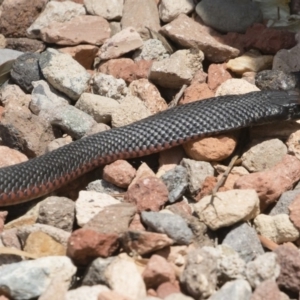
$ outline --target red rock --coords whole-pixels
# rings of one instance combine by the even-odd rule
[[[23,162],[28,160],[28,158],[22,153],[16,150],[9,148],[5,146],[0,146],[0,168],[16,164]]]
[[[208,74],[201,70],[197,71],[194,75],[193,80],[192,78],[191,84],[198,84],[205,83],[207,80]]]
[[[185,90],[184,95],[180,101],[179,104],[184,104],[199,100],[205,99],[207,98],[214,97],[214,92],[210,89],[206,83],[203,83],[199,84],[192,84]]]
[[[8,213],[7,211],[0,211],[0,233],[4,232],[3,231],[6,218],[6,217]]]
[[[293,223],[295,227],[299,230],[300,230],[300,195],[299,195],[295,197],[295,198],[289,206],[288,208],[289,210],[289,215],[290,219]]]
[[[127,188],[132,181],[136,174],[136,171],[127,161],[123,160],[118,160],[104,167],[103,172],[103,179],[119,187],[123,188]]]
[[[164,248],[173,244],[173,240],[168,237],[167,235],[158,233],[142,231],[131,230],[123,234],[122,239],[122,244],[126,252],[129,253],[142,255],[150,253],[160,249]]]
[[[136,231],[142,231],[146,230],[143,224],[142,225],[140,214],[135,214],[135,215],[132,220],[129,226],[129,230]]]
[[[210,90],[215,91],[219,85],[226,81],[227,80],[232,78],[231,74],[227,71],[226,66],[226,64],[211,64],[208,69],[208,76],[207,83]]]
[[[97,46],[91,45],[77,45],[79,46],[59,48],[59,51],[65,53],[70,54],[72,57],[74,59],[81,64],[84,68],[92,70],[93,66],[94,60],[99,49]]]
[[[300,254],[299,249],[292,244],[288,245],[282,245],[276,248],[274,251],[277,255],[278,262],[280,266],[280,274],[277,279],[277,283],[279,287],[294,293],[299,293],[300,287]]]
[[[204,181],[201,189],[199,193],[196,195],[195,200],[196,202],[200,201],[203,197],[211,194],[213,189],[217,183],[217,178],[212,176],[207,176]]]
[[[296,157],[289,155],[285,155],[282,161],[276,165],[272,168],[265,171],[259,172],[254,173],[242,176],[235,183],[235,188],[242,189],[255,189],[260,199],[261,203],[261,210],[264,210],[267,206],[276,201],[283,192],[291,189],[294,185],[300,178],[300,161]]]
[[[147,289],[152,288],[156,289],[158,286],[165,282],[167,282],[174,283],[176,279],[176,275],[172,265],[167,262],[166,259],[158,255],[152,255],[145,268],[142,274],[142,276],[146,285]]]
[[[191,207],[186,200],[182,200],[182,201],[175,202],[175,203],[169,206],[168,207],[169,210],[173,212],[175,213],[173,214],[178,214],[182,213],[184,215],[192,215],[193,212]]]
[[[165,298],[169,295],[175,293],[180,293],[180,287],[178,281],[174,282],[176,283],[166,282],[163,283],[157,288],[156,293],[157,291],[157,296],[161,299],[163,299]]]
[[[0,27],[0,32],[6,37],[26,37],[26,30],[38,16],[44,8],[48,0],[2,0],[1,10]]]
[[[137,180],[133,185],[132,184],[129,188],[126,194],[125,193],[124,201],[135,204],[137,207],[138,212],[145,211],[145,210],[150,211],[159,211],[164,204],[168,201],[168,190],[166,186],[162,181],[157,178],[153,177],[148,177]]]
[[[108,257],[112,255],[119,247],[118,234],[105,234],[99,233],[93,230],[87,229],[78,229],[72,233],[68,241],[67,250],[67,256],[74,260],[75,263],[81,265],[85,265],[89,263],[94,259],[98,257]]]
[[[280,290],[279,289],[275,281],[271,280],[265,280],[267,281],[263,281],[255,290],[250,299],[251,300],[280,300],[282,299]]]

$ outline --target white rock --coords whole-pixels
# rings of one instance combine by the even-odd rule
[[[194,204],[194,208],[196,213],[203,222],[213,230],[216,230],[222,227],[226,227],[234,224],[238,222],[243,220],[245,221],[250,220],[257,216],[259,212],[259,199],[257,194],[255,190],[231,190],[223,192],[218,192],[211,203],[211,195],[203,197],[200,202]]]
[[[286,145],[287,143],[289,153],[291,153],[295,155],[299,160],[300,158],[300,146],[299,142],[300,138],[300,130],[297,130],[291,134],[286,142]]]
[[[120,202],[108,194],[91,191],[80,191],[79,196],[75,203],[76,217],[78,225],[82,227],[91,219],[98,213],[103,210],[107,206],[115,204],[119,204]]]
[[[33,38],[40,38],[40,30],[45,27],[47,27],[51,23],[56,21],[59,22],[63,22],[71,20],[73,17],[86,14],[85,7],[81,4],[76,3],[72,1],[66,1],[62,2],[56,1],[51,1],[47,3],[45,8],[38,17],[27,30],[28,37]]]
[[[88,93],[83,93],[80,97],[76,103],[75,107],[85,112],[93,117],[96,122],[101,123],[110,123],[111,121],[111,116],[113,111],[118,108],[119,104],[117,101],[111,98],[105,97],[99,95]]]
[[[300,235],[298,231],[290,220],[288,214],[280,214],[272,216],[261,214],[254,219],[254,223],[257,233],[279,244],[286,242],[292,242],[298,239]]]
[[[187,14],[191,12],[194,9],[195,5],[193,0],[179,0],[175,1],[171,0],[161,0],[159,6],[159,13],[160,19],[167,23],[175,19],[178,15],[183,14]]]
[[[251,84],[245,80],[241,79],[237,79],[233,78],[235,79],[229,79],[224,82],[217,88],[215,96],[231,95],[234,94],[234,95],[239,94],[243,94],[255,91],[259,91],[259,90],[255,85]]]
[[[123,4],[124,0],[100,0],[102,1],[96,0],[84,0],[84,4],[88,13],[92,15],[96,15],[101,16],[106,19],[109,20],[118,20],[122,18]]]
[[[64,300],[98,300],[98,297],[101,292],[105,292],[110,290],[107,286],[103,285],[95,285],[93,286],[82,286],[76,289],[68,291],[65,296]]]
[[[133,53],[133,57],[134,61],[145,60],[154,60],[159,61],[169,57],[169,55],[166,49],[163,45],[162,42],[156,39],[150,39],[146,41],[145,41],[142,48],[137,50]]]

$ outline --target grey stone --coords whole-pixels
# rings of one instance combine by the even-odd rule
[[[132,57],[135,61],[144,60],[154,60],[159,61],[169,57],[168,51],[166,49],[163,45],[162,42],[156,39],[150,39],[146,41],[143,44],[142,48],[137,50],[133,53]]]
[[[242,279],[238,279],[230,282],[228,282],[222,286],[220,290],[208,299],[211,300],[222,300],[226,299],[235,300],[250,300],[252,293],[251,287],[247,281]]]
[[[86,188],[87,191],[95,191],[101,193],[113,194],[114,193],[124,193],[125,191],[125,190],[114,185],[102,179],[100,180],[96,180],[92,182],[90,182]]]
[[[260,23],[262,20],[262,14],[258,4],[249,0],[202,0],[196,7],[196,13],[199,15],[206,25],[225,33],[230,32],[238,32],[242,33],[246,31],[246,29],[254,23]]]
[[[40,258],[35,260],[27,261],[1,266],[0,270],[1,274],[0,279],[0,293],[4,292],[8,294],[9,297],[17,300],[22,300],[36,298],[40,296],[48,287],[51,283],[51,279],[59,276],[67,289],[71,281],[72,277],[76,273],[76,268],[68,257],[60,256],[50,256],[48,257]]]
[[[169,201],[170,203],[174,203],[174,202],[182,197],[188,186],[188,176],[186,168],[185,168],[181,166],[176,166],[175,168],[165,173],[161,178],[167,187],[169,192]]]
[[[264,251],[260,241],[257,236],[255,229],[251,227],[245,222],[240,224],[235,225],[225,237],[221,244],[227,245],[236,251],[245,262],[249,262],[258,256],[264,253]]]
[[[173,239],[175,243],[180,244],[188,244],[192,241],[193,235],[192,231],[187,225],[183,218],[178,215],[168,214],[166,213],[150,212],[142,211],[141,216],[142,222],[148,226],[152,230],[156,232],[168,234],[167,235]]]
[[[31,38],[7,38],[6,41],[7,43],[6,48],[15,50],[23,52],[32,52],[30,53],[37,52],[39,53],[45,50],[46,46],[42,41],[30,39]]]
[[[12,79],[23,89],[27,92],[31,92],[33,88],[32,83],[33,81],[37,81],[42,79],[42,74],[39,67],[38,61],[40,57],[40,53],[24,53],[23,55],[19,56],[13,64],[12,66],[11,75]]]
[[[18,57],[24,53],[19,51],[8,49],[0,49],[0,65],[10,60],[16,59]]]
[[[75,217],[75,203],[71,200],[65,197],[61,197],[51,196],[40,202],[39,215],[37,221],[37,223],[49,225],[70,232],[72,231]]]

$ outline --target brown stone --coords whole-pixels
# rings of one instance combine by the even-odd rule
[[[232,78],[231,74],[226,70],[226,64],[211,64],[208,69],[208,76],[207,83],[210,90],[215,91],[218,87],[220,85],[227,80]]]
[[[155,178],[156,176],[152,169],[150,169],[150,168],[146,163],[142,163],[140,167],[138,169],[136,173],[136,174],[135,178],[134,178],[129,186],[129,188],[137,182],[138,180],[149,177],[153,177]]]
[[[153,177],[147,177],[142,179],[137,180],[134,184],[130,186],[126,194],[125,193],[124,201],[135,204],[137,207],[138,212],[145,211],[145,210],[150,211],[159,211],[164,204],[168,201],[168,190],[166,186],[162,181],[157,178]]]
[[[97,46],[91,45],[76,45],[78,46],[60,48],[59,51],[65,53],[69,54],[79,63],[86,69],[90,70],[94,68],[93,67],[94,60],[99,49]]]
[[[180,287],[178,281],[177,281],[173,283],[169,282],[165,282],[160,285],[157,289],[156,292],[157,292],[157,296],[161,299],[165,299],[168,296],[175,293],[180,293]]]
[[[183,96],[179,103],[180,104],[184,104],[192,102],[209,98],[214,97],[214,93],[208,86],[208,84],[204,83],[199,83],[201,84],[196,83],[195,84],[191,84],[185,91]]]
[[[119,247],[118,234],[102,234],[90,229],[79,229],[74,231],[69,239],[67,249],[67,255],[76,263],[80,265],[85,265],[89,263],[93,260],[98,257],[108,257],[115,253]]]
[[[6,218],[6,217],[8,213],[7,211],[0,211],[0,235],[3,231],[5,222]]]
[[[144,281],[146,285],[147,289],[151,288],[155,289],[160,285],[165,282],[169,282],[174,283],[176,279],[175,271],[170,263],[168,263],[166,259],[158,255],[152,255],[147,264],[142,274]]]
[[[6,37],[26,37],[26,30],[33,22],[39,15],[45,6],[48,1],[46,0],[3,0],[1,7],[0,32]]]
[[[16,164],[23,162],[28,160],[28,159],[25,155],[18,151],[7,147],[5,146],[0,146],[0,168]]]
[[[137,213],[133,218],[129,226],[129,230],[136,231],[144,231],[146,230],[143,224],[142,225],[140,214]]]
[[[162,234],[158,233],[144,231],[130,230],[123,234],[122,239],[122,243],[125,250],[128,253],[143,255],[153,252],[160,249],[164,248],[173,244],[173,240],[169,238],[166,234]]]
[[[276,165],[272,168],[265,171],[253,173],[248,175],[244,175],[237,180],[235,184],[235,188],[244,189],[255,189],[260,199],[261,203],[261,210],[264,210],[267,206],[276,201],[283,192],[292,189],[295,183],[299,181],[300,177],[300,161],[296,157],[289,155],[285,155],[282,161]]]
[[[205,196],[209,195],[211,194],[213,189],[217,183],[217,178],[212,176],[207,176],[204,181],[202,187],[200,191],[196,196],[194,199],[198,202],[199,201]]]
[[[295,197],[295,198],[289,206],[288,208],[289,210],[289,215],[290,219],[293,223],[295,227],[299,230],[300,230],[300,195],[299,195]]]
[[[300,287],[300,254],[299,249],[292,244],[288,245],[282,245],[276,248],[274,251],[277,255],[278,262],[280,266],[280,274],[277,279],[277,283],[279,287],[290,291],[294,293],[299,293]]]
[[[108,23],[105,19],[100,16],[82,15],[81,16],[77,16],[68,21],[62,23],[60,22],[53,22],[49,25],[41,29],[41,38],[44,42],[48,43],[52,43],[60,45],[77,45],[81,43],[84,43],[101,46],[110,36],[111,30]]]
[[[103,179],[119,187],[123,188],[127,188],[132,181],[136,174],[136,171],[127,161],[123,160],[118,160],[106,166],[105,166],[103,170]]]
[[[251,300],[283,300],[281,297],[281,293],[275,281],[271,280],[265,280],[267,281],[263,281],[255,290],[250,299]]]
[[[193,80],[192,78],[191,84],[198,84],[205,83],[207,80],[208,74],[206,73],[202,70],[198,70],[194,75]]]
[[[36,52],[40,53],[41,52],[46,48],[46,45],[41,41],[28,38],[7,38],[6,41],[7,43],[6,48],[15,50],[23,52]]]

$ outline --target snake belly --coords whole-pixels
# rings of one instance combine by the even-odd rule
[[[299,94],[280,91],[261,91],[238,95],[231,95],[216,97],[190,103],[172,108],[126,126],[112,129],[86,137],[41,156],[22,163],[0,169],[0,206],[12,205],[28,201],[49,193],[91,170],[101,165],[117,160],[142,156],[161,151],[197,138],[216,134],[236,129],[265,123],[298,118],[300,114]]]

